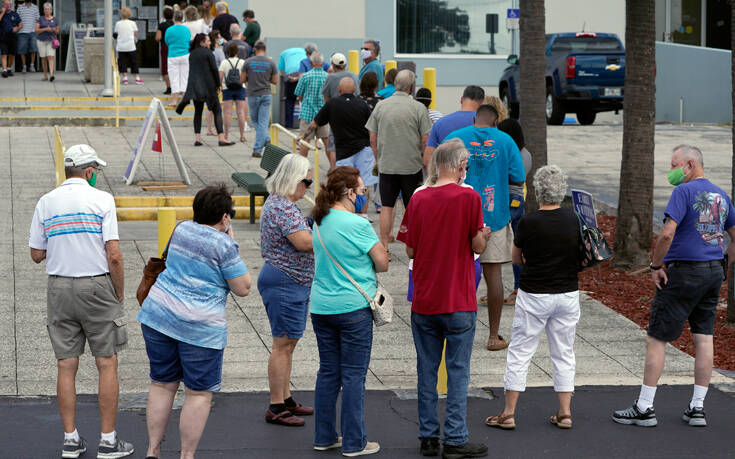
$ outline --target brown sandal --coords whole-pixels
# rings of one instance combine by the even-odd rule
[[[489,338],[488,340],[487,349],[491,351],[497,351],[502,350],[508,347],[508,343],[502,336],[498,335],[497,339]]]
[[[565,414],[562,415],[558,413],[550,417],[550,422],[559,428],[564,429],[570,429],[572,426],[572,419],[571,415]],[[568,423],[561,422],[567,419],[571,421]]]
[[[516,425],[514,419],[514,414],[510,414],[506,415],[499,414],[499,415],[486,418],[485,422],[487,426],[494,427],[509,430],[515,429]],[[509,419],[513,419],[513,422],[509,423],[505,422]]]

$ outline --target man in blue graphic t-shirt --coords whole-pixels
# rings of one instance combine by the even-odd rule
[[[692,426],[707,426],[703,404],[712,373],[713,359],[713,333],[721,286],[725,276],[723,269],[724,231],[728,233],[731,241],[726,251],[731,261],[735,252],[735,210],[730,198],[725,192],[704,177],[702,152],[698,148],[687,145],[674,147],[667,179],[675,187],[665,211],[665,224],[654,250],[650,268],[656,292],[651,305],[643,382],[638,399],[627,409],[614,412],[613,418],[617,423],[650,427],[658,424],[653,406],[657,383],[664,367],[666,343],[676,340],[681,334],[684,324],[688,320],[696,348],[693,395],[682,416],[682,420]]]
[[[510,224],[509,195],[509,183],[522,186],[525,180],[525,172],[520,152],[516,144],[510,136],[496,128],[498,115],[496,109],[490,105],[481,105],[475,114],[474,124],[451,132],[444,138],[445,142],[455,138],[461,139],[470,153],[465,182],[481,195],[484,224],[492,230],[486,249],[479,258],[486,281],[490,333],[487,348],[493,351],[504,349],[509,345],[498,333],[502,313],[503,291],[501,267],[503,263],[511,261],[511,253],[513,234]]]

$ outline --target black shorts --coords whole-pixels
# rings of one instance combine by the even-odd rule
[[[667,342],[676,340],[681,334],[684,324],[688,319],[691,332],[696,334],[713,335],[717,305],[719,301],[721,285],[724,279],[724,270],[719,260],[705,262],[670,262],[667,267],[668,281],[661,290],[657,290],[651,306],[648,335],[659,340]]]
[[[380,173],[379,178],[379,187],[381,202],[382,206],[390,207],[394,207],[400,192],[405,207],[407,207],[410,198],[415,190],[423,184],[423,171],[419,169],[418,173],[405,175],[399,174],[386,174]]]
[[[9,34],[0,38],[0,52],[3,56],[7,55],[14,56],[17,52],[17,39],[15,34]]]

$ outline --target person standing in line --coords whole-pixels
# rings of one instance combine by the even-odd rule
[[[322,87],[327,78],[328,74],[323,68],[323,56],[318,51],[314,51],[309,58],[312,64],[312,69],[306,72],[299,80],[294,92],[301,102],[299,134],[302,139],[308,142],[314,135],[321,140],[325,148],[328,146],[329,127],[328,125],[320,127],[314,132],[308,135],[309,125],[324,104],[324,97],[322,94]],[[299,150],[301,155],[307,157],[309,149],[306,146],[300,145]]]
[[[243,83],[247,83],[248,102],[251,120],[256,130],[256,136],[252,154],[253,157],[262,157],[262,152],[265,144],[270,142],[268,131],[271,102],[271,84],[277,84],[278,78],[278,71],[275,64],[266,54],[266,44],[263,40],[259,40],[254,44],[255,55],[245,61],[241,76]]]
[[[432,101],[432,94],[430,89],[426,88],[421,88],[417,90],[415,99],[420,102],[426,106],[428,111],[429,117],[432,122],[432,128],[435,123],[444,115],[440,112],[429,107]]]
[[[198,14],[202,21],[205,27],[206,33],[209,34],[213,29],[212,25],[213,19],[210,13],[210,8],[206,7],[203,5],[199,5],[197,8]]]
[[[215,62],[218,68],[221,64],[226,58],[224,50],[225,41],[221,38],[218,30],[213,30],[209,32],[210,42],[210,49],[213,53],[215,57]]]
[[[21,17],[12,9],[12,0],[4,0],[0,8],[0,55],[2,55],[2,78],[13,76],[14,62],[15,55],[17,51],[17,33],[22,27]]]
[[[189,45],[191,40],[191,36],[188,28],[182,24],[183,18],[183,11],[174,11],[173,18],[174,24],[167,29],[164,35],[164,41],[168,48],[168,68],[172,92],[172,102],[168,105],[175,108],[178,104],[178,100],[183,94],[187,88],[189,69]]]
[[[473,125],[452,132],[445,138],[450,139],[456,137],[463,141],[470,153],[469,165],[470,169],[466,180],[482,197],[484,222],[492,230],[492,237],[480,258],[488,294],[489,335],[487,349],[493,351],[502,350],[508,346],[507,342],[498,334],[503,304],[502,264],[511,261],[513,234],[510,224],[509,195],[509,184],[523,186],[526,176],[520,152],[512,138],[494,127],[497,123],[497,113],[493,106],[481,105],[476,112]]]
[[[17,36],[18,42],[17,53],[21,56],[22,66],[22,73],[26,73],[28,63],[28,71],[32,73],[36,73],[35,64],[37,50],[36,35],[35,31],[37,23],[40,17],[39,8],[29,0],[25,0],[25,2],[17,7],[17,12],[21,19],[22,25]],[[30,55],[30,59],[27,63],[26,55]]]
[[[613,412],[613,420],[617,423],[650,427],[658,424],[653,406],[657,383],[664,369],[666,343],[678,339],[687,320],[692,333],[696,351],[694,366],[694,382],[692,398],[683,413],[682,420],[690,426],[707,426],[704,407],[704,401],[712,374],[714,349],[713,335],[722,282],[725,278],[725,259],[731,263],[735,258],[735,209],[728,194],[705,178],[702,153],[699,148],[689,145],[679,145],[673,149],[668,177],[669,183],[675,187],[665,211],[664,227],[657,241],[650,266],[651,274],[656,290],[652,303],[646,342],[646,353],[643,382],[638,399],[628,409]],[[725,249],[724,232],[729,234],[730,242]]]
[[[375,108],[377,104],[382,98],[378,96],[376,92],[378,85],[378,76],[373,72],[368,72],[359,79],[359,92],[360,98],[368,104],[372,112]]]
[[[341,447],[343,456],[352,457],[377,453],[380,449],[379,443],[368,441],[364,418],[365,392],[365,381],[371,354],[373,331],[373,317],[368,301],[338,267],[337,262],[369,296],[373,297],[377,291],[377,272],[387,272],[389,264],[387,252],[380,242],[368,220],[355,215],[357,196],[366,193],[358,169],[342,166],[329,172],[327,183],[322,185],[312,212],[314,233],[312,245],[314,249],[315,273],[310,296],[310,313],[319,351],[319,367],[315,389],[315,421],[314,448],[317,452]],[[341,437],[337,432],[337,399],[341,389],[342,393],[341,414]]]
[[[120,249],[115,203],[112,195],[94,188],[100,169],[107,165],[88,144],[72,145],[64,154],[65,181],[58,187],[43,196],[36,205],[31,225],[29,242],[31,259],[37,264],[45,260],[48,279],[47,330],[58,365],[57,386],[57,400],[64,431],[62,458],[77,458],[86,451],[87,445],[76,429],[76,396],[75,383],[80,357],[83,353],[86,339],[97,366],[99,377],[98,399],[101,421],[101,435],[97,458],[118,458],[131,455],[134,451],[133,445],[120,439],[115,430],[118,395],[118,364],[117,353],[127,346],[127,332],[123,301],[124,289],[124,272],[122,255]]]
[[[228,13],[227,3],[219,0],[215,5],[216,16],[212,22],[212,28],[218,30],[219,30],[221,37],[228,41],[232,38],[230,34],[230,28],[232,24],[239,24],[239,23],[236,17]]]
[[[226,140],[224,135],[221,106],[219,100],[219,92],[221,88],[221,82],[213,53],[210,49],[210,40],[208,35],[201,33],[196,35],[191,45],[189,57],[189,72],[187,88],[182,100],[175,109],[180,115],[191,100],[193,102],[195,110],[193,119],[195,136],[194,146],[201,146],[201,128],[204,105],[213,112],[218,139],[218,146],[230,146],[235,144]]]
[[[245,29],[244,35],[244,39],[252,48],[256,42],[260,39],[261,31],[261,27],[259,23],[255,18],[255,15],[253,10],[248,9],[243,12],[243,20],[247,25]]]
[[[499,97],[495,96],[485,96],[483,103],[484,104],[493,106],[497,110],[498,116],[497,123],[499,124],[509,118],[508,111],[505,105]]]
[[[148,434],[148,448],[145,456],[149,459],[161,457],[161,446],[176,395],[182,381],[184,385],[185,399],[179,417],[181,459],[193,459],[211,409],[213,392],[221,390],[223,357],[227,341],[226,304],[229,293],[242,297],[249,295],[252,279],[247,267],[240,257],[238,244],[234,239],[232,220],[235,214],[232,197],[226,186],[222,184],[203,188],[196,193],[193,203],[193,221],[184,221],[175,227],[169,241],[165,270],[159,275],[144,301],[136,318],[140,323],[150,368],[146,418]]]
[[[285,116],[284,127],[290,129],[294,129],[294,111],[297,99],[294,92],[299,80],[299,68],[301,60],[306,57],[305,50],[303,47],[293,47],[285,50],[280,54],[279,59],[278,68],[282,83],[284,97],[285,111]]]
[[[238,47],[236,43],[230,42],[227,46],[227,54],[228,58],[221,63],[219,67],[220,80],[224,82],[225,88],[223,92],[224,126],[224,138],[229,141],[229,134],[233,108],[233,104],[236,111],[238,121],[240,137],[240,142],[246,142],[245,134],[247,113],[246,104],[246,90],[241,81],[245,60],[238,57]],[[227,81],[231,74],[237,74],[237,84]]]
[[[296,204],[301,199],[312,184],[312,173],[307,159],[297,154],[288,154],[281,161],[272,176],[265,180],[269,195],[263,206],[260,218],[261,253],[265,262],[258,278],[258,286],[270,324],[273,340],[272,349],[268,363],[268,374],[270,393],[270,402],[265,414],[265,422],[289,426],[303,426],[305,422],[301,416],[313,414],[314,409],[300,404],[294,400],[289,389],[293,355],[295,348],[305,329],[308,314],[310,290],[314,274],[314,264],[311,229],[308,221]]]
[[[411,97],[415,86],[415,74],[409,70],[402,70],[395,78],[396,94],[378,103],[372,113],[365,127],[370,131],[370,143],[377,156],[379,175],[379,187],[382,206],[380,214],[380,239],[387,250],[391,238],[396,201],[400,193],[406,209],[413,192],[423,183],[423,173],[422,152],[431,129],[431,123],[425,106]]]
[[[51,3],[47,2],[43,4],[44,15],[39,18],[36,24],[35,32],[37,36],[37,44],[39,56],[42,64],[44,75],[43,80],[52,82],[56,79],[54,75],[55,69],[55,59],[56,49],[53,45],[54,39],[58,42],[58,36],[60,31],[58,19],[53,16],[53,7]]]
[[[227,44],[234,43],[238,46],[238,57],[243,60],[247,59],[251,56],[252,52],[252,47],[246,42],[242,38],[242,33],[239,24],[232,24],[230,30],[231,40],[227,41]]]
[[[387,71],[385,75],[385,87],[376,93],[377,95],[385,99],[389,98],[391,96],[395,93],[395,87],[394,83],[398,70],[394,68]]]
[[[205,25],[203,20],[199,17],[198,8],[192,5],[188,5],[184,10],[184,16],[186,20],[184,24],[189,30],[192,38],[201,33],[206,34],[208,33]]]
[[[571,399],[573,394],[576,362],[574,351],[575,332],[580,316],[578,277],[580,262],[580,247],[582,243],[577,217],[571,209],[560,208],[567,189],[566,175],[557,165],[547,165],[537,170],[533,178],[534,188],[540,209],[522,218],[515,233],[512,256],[514,265],[522,266],[520,285],[517,296],[511,341],[508,349],[505,376],[505,406],[497,416],[488,417],[485,422],[488,426],[504,429],[515,429],[515,412],[520,393],[525,391],[527,374],[531,360],[537,349],[541,334],[546,331],[550,356],[553,363],[554,388],[559,400],[559,409],[550,419],[551,423],[562,429],[572,428]]]
[[[165,34],[168,28],[174,24],[173,19],[174,12],[172,7],[166,5],[163,10],[163,21],[159,23],[155,36],[155,40],[160,44],[160,51],[161,73],[166,85],[166,89],[163,94],[166,95],[171,95],[171,85],[168,73],[168,47],[164,40]]]
[[[316,44],[310,42],[305,44],[304,48],[306,55],[299,63],[299,78],[312,69],[314,66],[311,60],[312,53],[318,52],[318,48]],[[320,65],[324,71],[328,71],[330,64],[324,61]]]
[[[380,53],[380,45],[378,40],[366,40],[363,45],[360,51],[360,57],[364,64],[360,70],[358,76],[361,80],[366,73],[370,72],[374,72],[378,79],[378,84],[377,91],[383,87],[383,77],[384,75],[383,68],[379,61],[377,60]]]
[[[121,20],[116,23],[114,30],[117,35],[116,44],[116,50],[118,53],[118,70],[123,76],[121,83],[127,85],[128,81],[127,71],[129,67],[136,77],[135,84],[143,84],[143,80],[140,78],[138,68],[138,58],[136,45],[138,29],[136,23],[130,20],[131,14],[131,10],[127,7],[123,7],[120,11]]]
[[[322,87],[322,95],[326,104],[331,98],[338,97],[340,94],[338,87],[342,79],[349,76],[354,82],[355,94],[359,96],[359,92],[357,89],[359,85],[359,80],[355,74],[346,70],[347,64],[347,60],[343,53],[334,53],[330,60],[333,73],[329,73]]]

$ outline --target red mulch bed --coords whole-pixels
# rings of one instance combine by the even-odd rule
[[[648,270],[641,273],[631,273],[611,268],[609,261],[601,264],[600,270],[596,267],[580,273],[580,289],[587,291],[590,296],[636,323],[645,330],[648,326],[650,303],[654,294],[655,288]],[[727,286],[725,281],[721,293],[721,304],[718,309],[714,335],[714,366],[721,369],[735,370],[735,327],[726,323],[726,302]],[[616,217],[599,215],[598,224],[610,245],[614,244]],[[686,325],[680,338],[670,344],[693,356],[694,346],[691,332]]]

